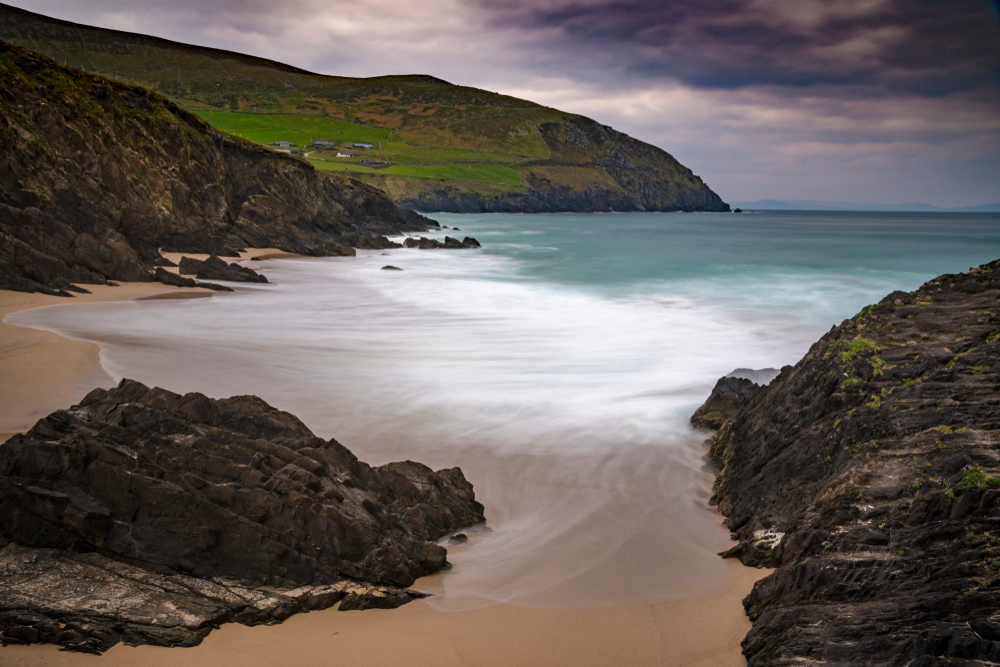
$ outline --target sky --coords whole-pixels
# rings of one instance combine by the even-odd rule
[[[4,0],[8,4],[63,19],[263,56],[320,73],[348,76],[417,73],[519,97],[591,117],[669,151],[729,202],[770,198],[879,203],[925,202],[943,207],[1000,203],[1000,0],[383,0]]]

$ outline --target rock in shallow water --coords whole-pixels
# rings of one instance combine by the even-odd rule
[[[432,542],[461,527],[483,522],[483,508],[459,468],[435,472],[417,462],[398,462],[372,469],[335,441],[318,439],[297,419],[250,395],[215,401],[197,393],[180,395],[126,380],[111,391],[95,390],[78,405],[43,418],[30,432],[0,444],[0,544],[9,544],[0,555],[0,638],[7,642],[48,641],[81,650],[102,651],[118,641],[180,645],[196,644],[212,626],[230,619],[250,624],[279,621],[298,610],[330,605],[351,594],[347,608],[398,606],[415,595],[398,589],[446,564],[446,550]],[[184,624],[175,623],[155,609],[191,609]],[[44,629],[74,623],[82,626],[77,634],[59,634]],[[36,587],[22,584],[35,580],[50,582]],[[104,604],[115,599],[129,600],[128,604]]]
[[[481,247],[481,244],[475,239],[471,237],[466,237],[461,241],[451,237],[446,236],[444,242],[422,237],[418,239],[412,238],[407,238],[404,242],[405,247],[409,248],[428,249],[457,249]]]

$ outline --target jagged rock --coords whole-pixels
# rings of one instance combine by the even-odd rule
[[[384,265],[381,270],[385,270],[402,271],[402,269],[401,268],[390,265]]]
[[[468,247],[481,247],[481,244],[475,239],[471,237],[465,237],[462,242],[462,245]]]
[[[225,286],[212,283],[200,282],[167,271],[161,267],[157,267],[153,274],[156,281],[172,286],[183,287],[196,287],[207,288],[216,291],[220,291],[233,292],[232,288]]]
[[[279,621],[298,610],[328,606],[352,593],[347,609],[397,606],[417,595],[399,590],[446,565],[446,550],[433,542],[458,528],[483,522],[483,508],[459,468],[436,471],[409,460],[373,468],[359,461],[337,441],[317,438],[296,418],[248,395],[215,401],[197,393],[180,395],[125,379],[113,390],[94,389],[80,404],[41,419],[31,431],[0,444],[0,545],[11,544],[0,556],[0,628],[11,641],[30,641],[32,632],[7,628],[35,627],[39,641],[50,641],[81,650],[101,651],[118,641],[180,645],[198,643],[210,627],[231,619],[248,624]],[[43,633],[51,620],[80,625],[83,637]],[[30,624],[17,619],[32,614],[49,619]],[[173,617],[191,611],[189,623],[173,623]],[[177,608],[166,616],[155,610]]]
[[[699,407],[690,420],[692,424],[705,428],[718,429],[725,423],[734,417],[739,408],[748,402],[760,387],[749,379],[726,376],[718,380],[709,397],[703,405]]]
[[[785,367],[774,381],[750,395],[711,440],[711,457],[720,469],[715,488],[718,505],[740,544],[726,554],[747,564],[778,568],[758,583],[743,603],[754,625],[742,645],[750,667],[781,665],[977,665],[1000,660],[1000,535],[1000,261],[996,261],[963,274],[939,276],[912,293],[896,292],[825,334],[794,367]]]
[[[318,172],[308,163],[223,134],[169,100],[147,90],[65,67],[47,58],[0,40],[0,223],[0,288],[64,294],[71,283],[104,284],[108,281],[151,281],[148,268],[160,263],[159,250],[226,255],[244,247],[273,247],[305,256],[354,255],[354,248],[399,248],[384,235],[437,228],[438,224],[397,206],[380,190],[345,177]]]
[[[155,572],[93,552],[81,553],[51,549],[37,549],[8,544],[0,553],[0,643],[9,644],[53,643],[72,651],[99,654],[118,643],[184,647],[198,645],[213,628],[230,621],[250,625],[279,623],[295,613],[325,609],[341,602],[340,610],[392,608],[426,595],[416,592],[343,580],[330,584],[314,584],[292,587],[278,587],[251,583],[228,577],[199,578],[187,574]]]
[[[203,261],[188,257],[182,257],[179,267],[179,273],[186,275],[196,275],[197,278],[205,280],[223,280],[235,282],[244,282],[267,283],[267,278],[253,270],[235,263],[228,263],[215,255],[211,255]]]

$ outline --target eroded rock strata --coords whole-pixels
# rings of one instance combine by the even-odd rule
[[[798,364],[785,368],[771,384],[731,401],[721,429],[711,440],[711,457],[719,468],[715,499],[740,544],[727,554],[747,564],[778,568],[758,583],[743,603],[754,625],[742,644],[750,666],[807,665],[979,665],[1000,663],[1000,280],[1000,261],[961,274],[940,276],[911,293],[896,292],[833,329],[819,340]]]
[[[155,279],[149,268],[162,264],[159,249],[230,256],[243,247],[271,247],[308,256],[353,255],[356,248],[399,247],[384,236],[437,227],[436,223],[395,205],[382,191],[346,177],[318,172],[308,163],[223,134],[164,97],[144,89],[64,67],[47,58],[0,40],[0,288],[63,294],[75,284],[105,284],[108,280],[147,281]]]
[[[335,440],[322,441],[297,419],[250,395],[214,401],[194,392],[183,396],[127,380],[111,391],[95,389],[80,404],[45,417],[27,434],[15,436],[0,446],[0,636],[4,642],[52,642],[74,650],[100,652],[119,642],[185,646],[196,644],[214,627],[229,620],[249,624],[278,622],[298,611],[322,608],[341,602],[341,609],[400,606],[416,594],[402,589],[446,564],[446,549],[433,542],[458,528],[484,522],[483,508],[459,468],[434,471],[416,462],[401,462],[370,468]]]

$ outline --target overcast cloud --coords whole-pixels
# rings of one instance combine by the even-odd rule
[[[224,0],[213,2],[202,0],[14,0],[7,3],[54,17],[260,55],[322,73],[356,76],[423,72],[457,83],[511,94],[592,117],[669,151],[704,178],[727,201],[779,198],[895,203],[915,200],[949,207],[1000,202],[1000,19],[994,4],[985,0],[712,0],[410,0]]]

